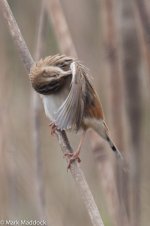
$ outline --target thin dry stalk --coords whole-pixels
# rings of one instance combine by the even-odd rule
[[[103,48],[105,55],[107,52],[107,57],[105,60],[105,67],[107,71],[105,77],[107,76],[108,83],[107,92],[107,101],[109,104],[109,112],[112,113],[108,115],[113,129],[115,133],[115,139],[121,151],[124,151],[124,125],[123,127],[124,120],[123,116],[125,115],[123,107],[124,102],[123,89],[124,91],[122,79],[120,71],[119,52],[116,17],[117,13],[115,12],[116,8],[116,1],[107,0],[103,0],[101,3],[102,29],[103,39],[104,44]],[[102,157],[100,159],[103,166],[103,170],[106,170],[105,175],[107,175],[107,183],[103,183],[105,188],[110,188],[110,182],[111,184],[111,194],[107,197],[108,209],[110,213],[113,218],[113,223],[116,225],[127,225],[128,219],[125,209],[124,205],[126,205],[126,209],[129,209],[128,194],[128,175],[123,172],[121,166],[117,168],[117,180],[119,191],[119,193],[116,192],[117,186],[113,183],[111,183],[112,177],[115,182],[116,178],[114,174],[110,174],[109,171],[113,168],[107,157],[104,162]],[[113,203],[114,208],[110,207]]]
[[[40,218],[41,219],[46,219],[46,212],[45,199],[44,195],[45,195],[43,180],[43,171],[41,155],[41,151],[40,132],[40,114],[41,104],[39,95],[33,90],[32,89],[31,97],[31,101],[32,121],[32,129],[33,139],[33,143],[35,154],[35,179],[36,187],[35,185],[36,191],[37,207]],[[35,53],[35,59],[38,61],[41,54],[42,49],[43,37],[42,33],[43,29],[45,12],[45,5],[43,1],[41,4],[41,10],[39,19],[37,37],[37,41]]]
[[[90,217],[91,221],[94,226],[104,226],[102,219],[94,200],[85,178],[84,175],[79,166],[75,161],[71,166],[70,170],[73,177],[80,192],[81,196],[83,200],[88,213]],[[28,73],[34,62],[30,54],[26,44],[22,36],[14,17],[8,4],[6,0],[0,0],[0,9],[3,16],[8,26],[8,27],[13,39],[17,46],[18,50],[20,53],[20,58],[21,58]],[[70,151],[71,152],[72,150],[69,142],[65,132],[62,132],[58,131],[57,134],[58,141],[63,153]]]
[[[46,8],[48,12],[48,16],[50,16],[50,20],[52,23],[53,27],[57,40],[59,46],[62,53],[66,53],[64,54],[69,55],[76,57],[77,55],[77,53],[72,39],[69,30],[64,14],[60,3],[59,0],[52,0],[48,1],[46,0],[47,7]]]
[[[140,74],[141,56],[140,47],[139,47],[141,43],[139,43],[136,27],[135,18],[133,12],[134,12],[133,1],[127,0],[126,1],[122,0],[120,6],[120,20],[119,18],[120,25],[121,39],[122,53],[121,57],[122,63],[122,69],[124,76],[124,82],[126,89],[126,95],[127,101],[125,102],[128,115],[128,121],[131,145],[130,146],[130,172],[131,188],[130,195],[131,193],[130,202],[130,209],[131,221],[132,225],[136,225],[136,226],[140,225],[141,204],[141,200],[140,196],[141,194],[140,190],[141,182],[141,149],[140,151],[141,143],[141,136],[142,102],[141,95]]]
[[[150,43],[149,33],[150,31],[150,22],[149,24],[150,18],[147,12],[145,3],[144,1],[136,0],[134,2],[134,10],[136,22],[137,29],[138,33],[138,37],[140,42],[140,46],[141,48],[144,61],[144,65],[146,62],[146,67],[147,71],[144,74],[144,80],[145,78],[144,84],[146,89],[144,89],[144,91],[149,102],[150,92],[149,94],[150,84]]]
[[[34,63],[34,62],[30,53],[27,47],[24,39],[15,20],[11,10],[10,9],[8,4],[7,1],[5,1],[1,0],[0,3],[1,7],[0,8],[1,11],[3,16],[7,23],[9,28],[9,30],[13,39],[15,43],[17,48],[20,55],[20,59],[21,59],[24,65],[27,72],[31,71],[30,70],[30,69]]]
[[[149,36],[150,30],[150,17],[147,11],[145,2],[141,0],[135,0],[135,4],[137,8],[138,15],[140,20],[139,21],[142,27],[141,26],[142,31],[142,34],[144,39],[145,45],[145,52],[147,61],[149,68],[149,73],[150,71],[150,34]],[[149,74],[150,76],[150,73]]]

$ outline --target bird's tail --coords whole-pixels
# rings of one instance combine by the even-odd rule
[[[123,157],[121,153],[113,142],[109,136],[108,134],[107,137],[108,138],[106,138],[113,152],[115,152],[116,156],[123,160]]]

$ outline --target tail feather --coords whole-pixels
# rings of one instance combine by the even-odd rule
[[[118,158],[119,157],[121,159],[123,159],[123,157],[121,153],[118,149],[114,144],[113,142],[107,134],[107,140],[113,152],[115,152]]]

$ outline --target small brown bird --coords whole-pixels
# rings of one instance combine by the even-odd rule
[[[68,57],[64,55],[55,55],[44,58],[46,59],[42,59],[38,62],[32,67],[29,76],[33,87],[39,94],[40,92],[42,98],[46,115],[50,121],[52,126],[53,132],[56,128],[60,130],[70,130],[77,131],[81,129],[85,131],[90,128],[97,132],[100,136],[108,142],[111,148],[118,156],[122,158],[122,155],[114,144],[110,136],[108,128],[105,123],[104,116],[101,103],[95,90],[92,84],[86,68],[78,61],[72,57]],[[84,135],[81,139],[79,146],[76,152],[72,153],[67,153],[66,156],[68,156],[70,161],[69,162],[68,169],[72,162],[76,159],[80,162],[79,156],[81,145],[83,141]]]

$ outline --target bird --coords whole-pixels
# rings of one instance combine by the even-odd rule
[[[44,107],[45,113],[50,122],[51,127],[53,132],[57,129],[61,131],[73,131],[77,132],[82,129],[83,135],[76,151],[72,153],[68,153],[64,154],[69,158],[68,168],[70,168],[72,162],[77,159],[79,163],[80,161],[79,154],[84,140],[85,134],[88,129],[92,129],[101,137],[108,143],[113,152],[115,152],[117,157],[122,159],[122,155],[121,153],[113,141],[111,137],[110,132],[106,123],[102,106],[98,95],[93,84],[87,68],[77,59],[66,55],[57,54],[55,55],[46,57],[43,59],[41,59],[33,65],[30,71],[29,76],[32,86],[40,95],[42,99]]]

